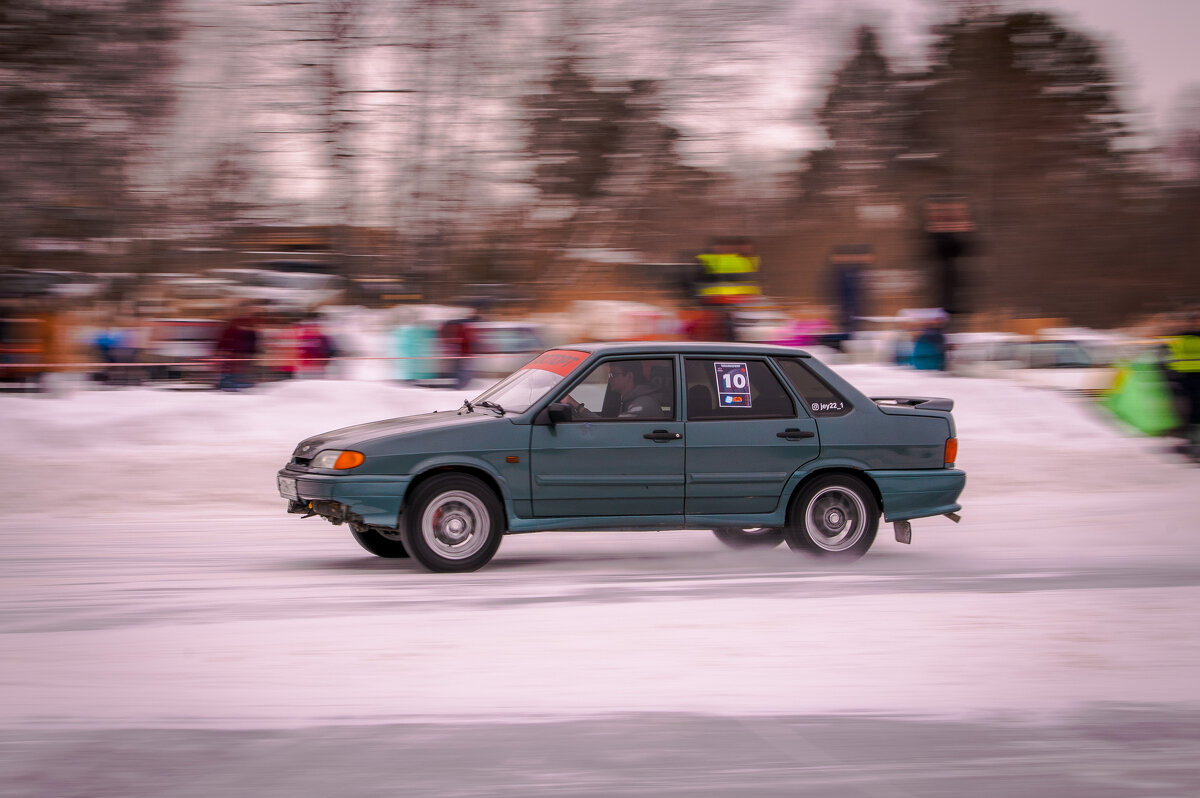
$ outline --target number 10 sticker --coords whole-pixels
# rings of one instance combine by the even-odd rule
[[[747,363],[714,363],[718,390],[719,402],[720,407],[751,407],[751,398]]]

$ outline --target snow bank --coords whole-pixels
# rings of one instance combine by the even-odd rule
[[[7,444],[0,460],[15,512],[78,512],[98,502],[128,508],[199,503],[233,512],[275,507],[274,474],[300,440],[315,433],[378,419],[453,408],[485,386],[480,381],[464,392],[409,387],[377,380],[300,380],[262,385],[248,392],[179,391],[147,388],[71,391],[59,396],[0,395],[0,432]],[[1195,473],[1163,455],[1164,441],[1138,437],[1125,431],[1090,400],[990,379],[968,379],[877,364],[838,366],[840,372],[867,394],[953,397],[960,444],[960,464],[969,474],[967,499],[1002,498],[1020,490],[1059,495],[1194,485]]]
[[[376,381],[313,380],[266,384],[247,392],[179,391],[145,388],[72,392],[62,396],[0,396],[0,433],[8,445],[0,456],[0,471],[16,500],[10,511],[20,513],[128,512],[167,506],[194,506],[212,514],[278,509],[274,475],[300,440],[315,433],[374,420],[456,407],[472,393],[407,387]]]

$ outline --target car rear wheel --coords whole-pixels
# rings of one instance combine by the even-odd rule
[[[405,513],[402,535],[403,544],[417,564],[430,572],[461,572],[477,570],[488,563],[498,549],[503,532],[504,517],[502,505],[493,491],[478,478],[465,474],[444,474],[432,478],[418,486]]]
[[[784,536],[790,548],[826,558],[849,561],[857,559],[866,553],[874,541],[878,526],[880,511],[874,495],[861,480],[851,476],[838,474],[819,478],[809,484],[794,498]]]
[[[383,558],[406,558],[410,556],[402,541],[400,531],[382,531],[362,527],[351,529],[352,535],[361,547],[370,553]]]
[[[776,528],[751,528],[721,527],[712,530],[717,539],[727,546],[734,549],[763,548],[772,548],[779,545],[784,539],[783,530]]]

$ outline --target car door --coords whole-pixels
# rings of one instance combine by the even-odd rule
[[[532,427],[530,459],[533,512],[537,517],[600,516],[682,516],[684,507],[684,424],[676,416],[676,367],[674,358],[620,359],[643,375],[646,384],[655,384],[660,417],[621,417],[620,397],[608,387],[611,359],[599,363],[590,373],[557,396],[555,401],[579,401],[586,407],[584,412],[574,414],[571,420]]]
[[[686,402],[686,515],[703,515],[772,512],[777,506],[787,481],[800,466],[818,456],[820,446],[816,422],[803,410],[799,408],[765,359],[744,357],[689,357],[684,360],[684,379]]]

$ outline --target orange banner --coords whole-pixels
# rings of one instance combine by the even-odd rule
[[[563,376],[568,375],[581,362],[588,357],[590,353],[571,350],[551,350],[544,353],[521,368],[527,369],[532,368],[544,370]]]

